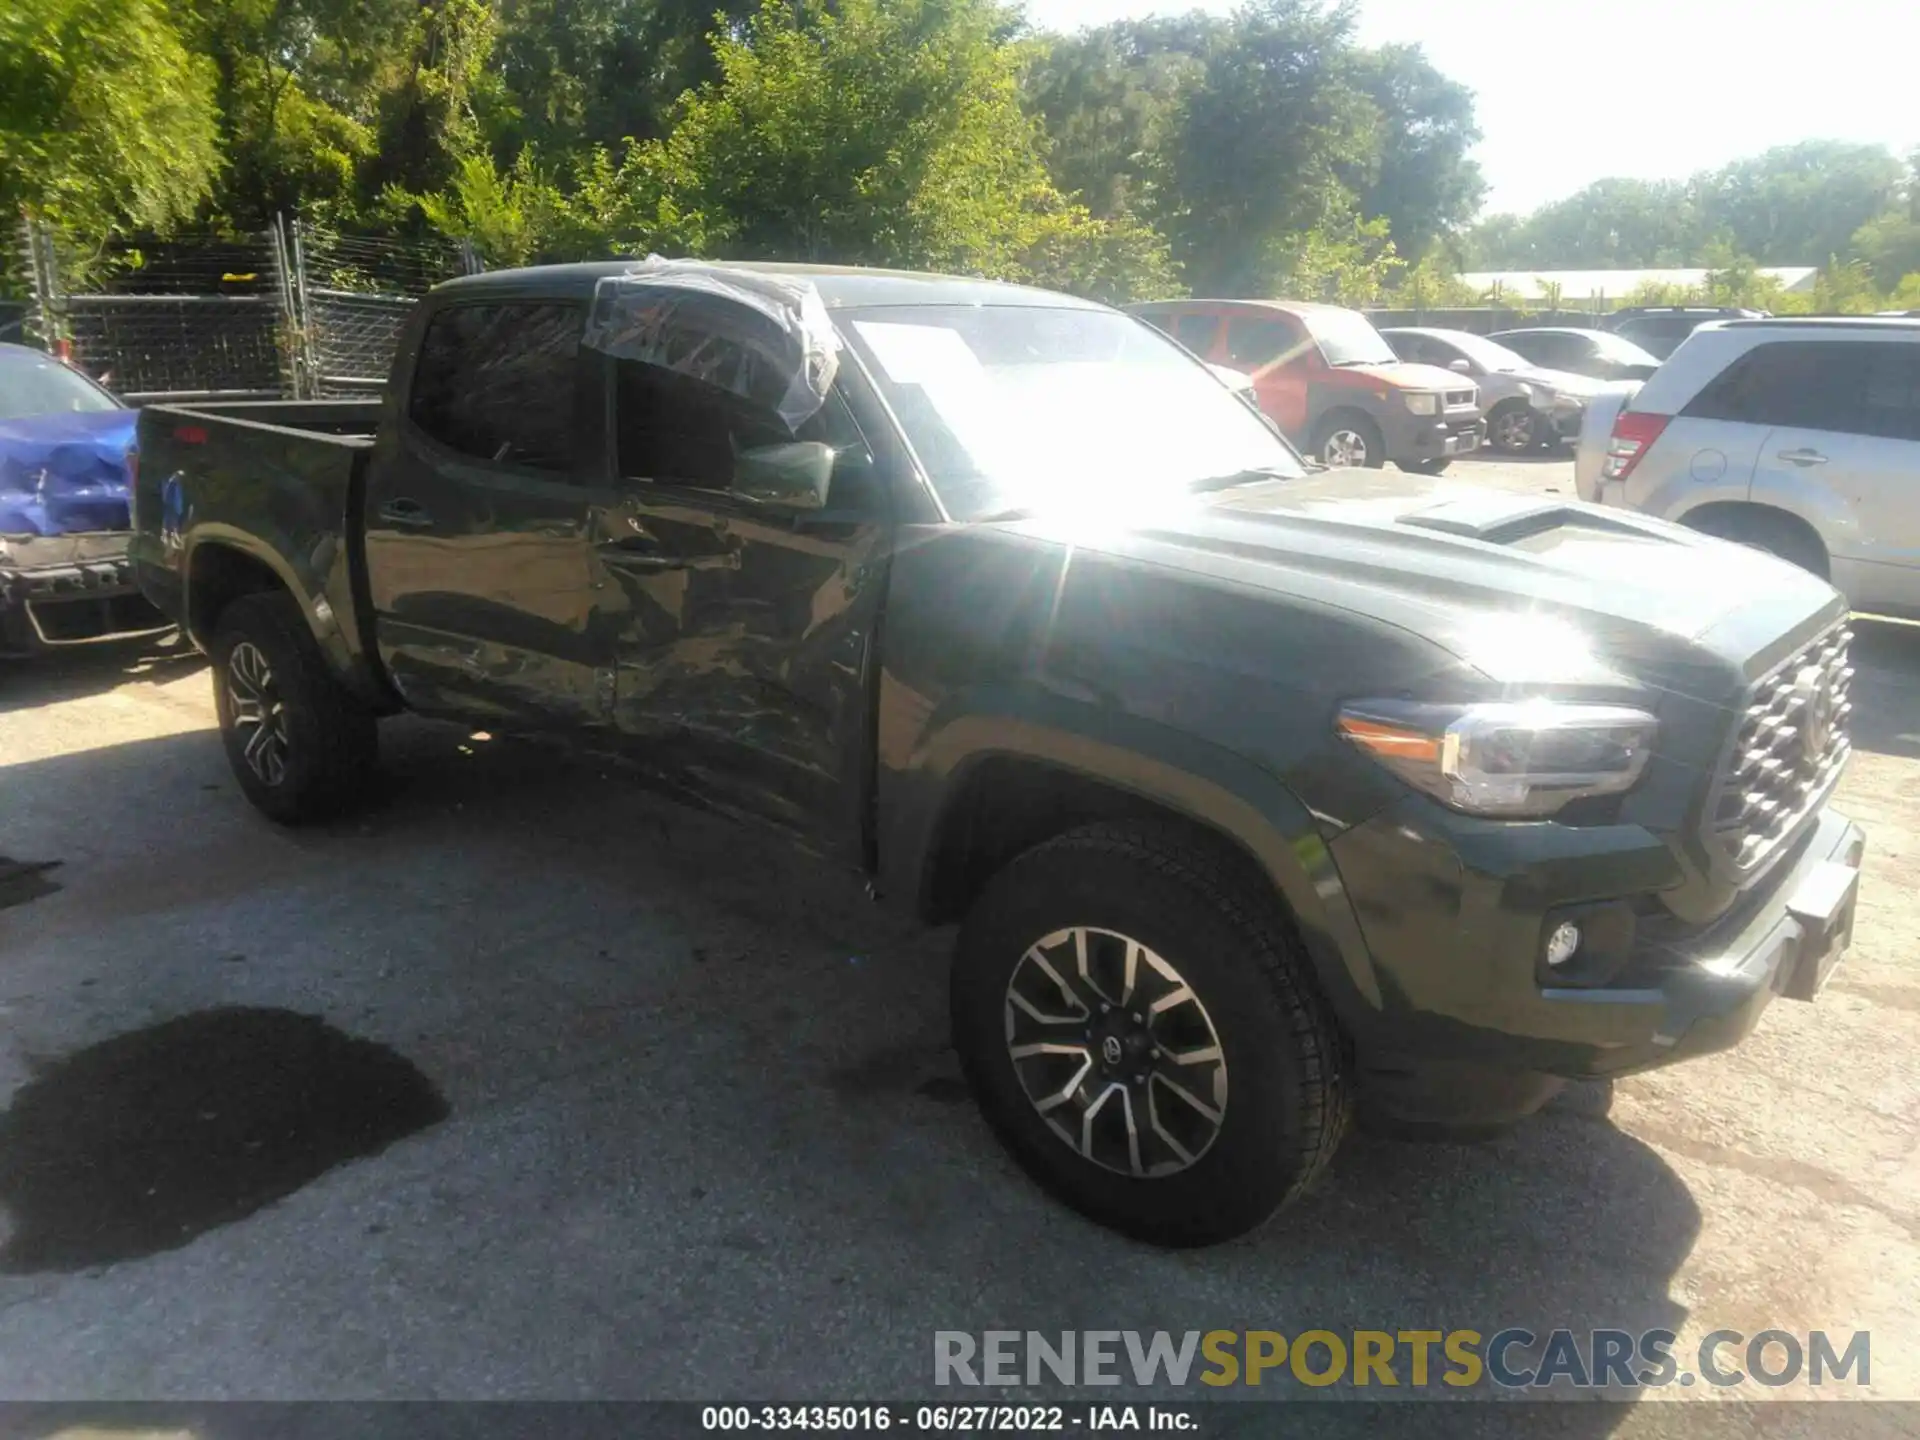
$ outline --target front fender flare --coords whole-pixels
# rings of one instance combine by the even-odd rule
[[[937,861],[939,836],[954,799],[964,793],[972,768],[989,759],[1008,758],[1043,764],[1095,783],[1131,793],[1231,842],[1256,864],[1285,898],[1325,994],[1349,1032],[1363,1028],[1383,1008],[1383,996],[1355,916],[1319,823],[1282,780],[1252,761],[1191,735],[1100,707],[1082,715],[1044,712],[1088,709],[1070,700],[1024,698],[1020,713],[1000,707],[975,708],[927,730],[905,771],[881,775],[883,820],[880,851],[883,884],[895,892],[924,897]]]

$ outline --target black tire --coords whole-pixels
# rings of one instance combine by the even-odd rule
[[[1352,412],[1340,412],[1325,417],[1315,426],[1309,452],[1323,464],[1332,465],[1349,463],[1328,458],[1328,449],[1338,436],[1345,434],[1354,437],[1362,452],[1362,457],[1352,463],[1365,468],[1382,468],[1386,460],[1385,444],[1377,425],[1365,416]]]
[[[1495,407],[1487,416],[1487,446],[1504,455],[1526,455],[1538,447],[1541,441],[1541,427],[1530,405],[1523,401],[1509,400]]]
[[[1440,474],[1446,471],[1450,465],[1452,457],[1442,457],[1426,460],[1398,462],[1401,469],[1414,473],[1431,476]]]
[[[1710,511],[1697,517],[1688,517],[1687,523],[1699,531],[1764,551],[1823,578],[1829,578],[1828,555],[1820,539],[1793,519],[1758,507]]]
[[[1173,829],[1147,824],[1101,823],[1070,832],[1026,852],[993,878],[961,927],[951,978],[954,1042],[972,1090],[989,1124],[1020,1164],[1045,1188],[1091,1219],[1136,1238],[1167,1246],[1209,1245],[1245,1233],[1295,1198],[1322,1173],[1345,1131],[1351,1110],[1349,1068],[1339,1033],[1277,898],[1222,857]],[[1166,957],[1204,1008],[1229,1079],[1211,1138],[1182,1169],[1158,1177],[1132,1174],[1098,1164],[1052,1128],[1024,1087],[1013,1056],[1009,987],[1024,958],[1041,939],[1077,927],[1116,932]],[[1155,1127],[1159,1100],[1133,1099],[1122,1108],[1131,1129],[1137,1103]],[[1162,1066],[1185,1079],[1197,1074],[1163,1055]],[[1154,1016],[1159,1045],[1170,1046],[1164,1013]],[[1095,1086],[1070,1076],[1075,1101]],[[1102,1052],[1087,1038],[1087,1062]],[[1125,1024],[1124,1002],[1109,1019]],[[1097,1018],[1087,1006],[1089,1038]]]
[[[377,730],[374,715],[336,681],[293,598],[285,593],[264,593],[238,598],[220,613],[209,647],[219,723],[229,762],[244,793],[254,806],[280,824],[297,824],[341,814],[363,799],[377,760]],[[280,739],[278,767],[249,758],[249,748],[267,727],[267,719],[278,721]],[[257,703],[267,718],[249,724],[242,712]],[[255,657],[264,661],[266,680],[261,684]],[[258,702],[245,697],[259,691]]]

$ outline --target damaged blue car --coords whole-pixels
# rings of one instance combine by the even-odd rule
[[[136,591],[126,559],[136,414],[95,382],[46,353],[19,345],[0,344],[0,657],[30,655],[58,647],[133,637],[168,629],[165,619]]]

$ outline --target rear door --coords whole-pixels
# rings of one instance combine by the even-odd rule
[[[579,478],[582,443],[596,447],[601,418],[578,384],[583,305],[530,299],[452,305],[431,316],[412,368],[397,423],[385,431],[369,471],[365,526],[366,563],[379,653],[397,688],[413,708],[538,728],[597,720],[604,710],[588,648],[590,609],[586,491]]]
[[[1227,316],[1222,362],[1251,375],[1260,408],[1298,445],[1307,441],[1310,384],[1319,356],[1303,325],[1293,317],[1277,311],[1239,311]]]
[[[1767,418],[1775,422],[1760,442],[1751,498],[1785,507],[1797,496],[1819,509],[1808,517],[1826,541],[1834,580],[1856,608],[1890,608],[1910,614],[1920,610],[1920,342],[1863,336],[1854,340],[1776,343],[1758,348],[1743,360],[1766,379]]]

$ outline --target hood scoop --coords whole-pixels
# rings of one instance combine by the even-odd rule
[[[1624,534],[1639,534],[1632,527],[1618,523],[1601,514],[1557,500],[1531,500],[1495,492],[1451,496],[1441,503],[1401,515],[1398,523],[1495,544],[1509,544],[1553,530],[1575,528]]]

